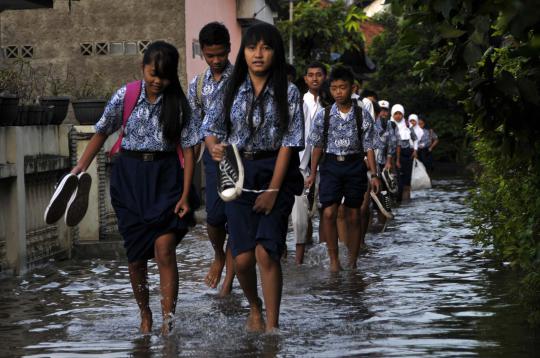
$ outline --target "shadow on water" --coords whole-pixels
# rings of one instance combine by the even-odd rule
[[[328,357],[347,356],[398,357],[536,357],[540,348],[535,332],[528,329],[524,316],[511,294],[512,273],[495,267],[471,241],[471,232],[464,220],[471,210],[465,204],[469,182],[457,179],[434,181],[434,189],[414,193],[414,199],[396,209],[397,216],[384,233],[369,233],[367,239],[368,249],[360,257],[358,269],[330,275],[325,247],[315,244],[307,251],[305,264],[298,268],[294,263],[294,240],[291,234],[288,240],[290,254],[284,264],[284,288],[281,316],[281,332],[269,335],[247,334],[244,329],[248,308],[237,281],[232,295],[225,299],[216,299],[216,291],[207,288],[202,282],[213,253],[201,226],[178,246],[180,293],[175,328],[169,337],[158,336],[160,321],[158,276],[155,264],[150,264],[151,302],[155,325],[153,334],[145,336],[138,334],[138,313],[131,291],[126,262],[98,260],[56,262],[19,278],[2,279],[0,290],[0,356],[55,357],[127,357],[228,356],[295,356]],[[346,249],[341,247],[341,255],[346,263]]]

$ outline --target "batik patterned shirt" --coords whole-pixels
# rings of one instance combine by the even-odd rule
[[[376,151],[376,159],[377,163],[381,164],[385,164],[387,156],[393,156],[396,151],[396,145],[397,139],[395,131],[390,121],[380,118],[375,121],[374,127],[375,137],[374,143],[374,147]],[[386,121],[386,128],[383,127],[383,121]]]
[[[418,148],[421,149],[425,148],[429,148],[434,141],[438,139],[437,135],[433,130],[429,129],[423,128],[423,135],[420,139],[418,144]]]
[[[215,98],[218,92],[223,91],[226,86],[228,78],[229,78],[233,71],[233,65],[229,62],[223,72],[219,81],[216,81],[213,76],[210,68],[207,68],[202,74],[204,77],[201,88],[201,92],[200,99],[198,98],[197,89],[200,74],[194,77],[192,81],[190,82],[188,90],[188,96],[189,102],[195,116],[196,116],[202,120],[198,123],[202,123],[205,114],[213,104]]]
[[[145,82],[141,80],[141,93],[132,112],[127,121],[122,141],[121,148],[128,150],[139,151],[174,151],[179,143],[170,143],[163,138],[163,132],[159,121],[163,100],[162,95],[159,95],[154,103],[150,102],[147,97],[145,87]],[[124,100],[126,93],[126,86],[123,86],[113,95],[106,106],[102,116],[95,126],[96,133],[100,133],[110,135],[121,128]],[[198,132],[199,124],[196,116],[189,116],[183,124],[180,141],[181,146],[185,148],[195,146],[199,141],[199,136]],[[180,110],[178,121],[182,122],[183,118],[182,111]]]
[[[350,154],[363,153],[374,149],[374,133],[373,120],[369,112],[365,109],[357,106],[353,106],[344,119],[340,114],[337,105],[334,103],[331,108],[329,115],[329,125],[327,137],[327,144],[326,153],[337,155],[346,155]],[[310,135],[307,142],[314,147],[322,148],[324,144],[324,123],[325,109],[321,109],[315,117]],[[354,111],[358,109],[363,111],[362,119],[362,142],[358,135],[356,119]]]
[[[248,74],[245,80],[238,89],[231,108],[230,119],[230,133],[227,138],[227,126],[225,122],[225,116],[223,99],[224,91],[218,91],[219,95],[214,100],[204,118],[201,130],[203,137],[216,136],[220,140],[227,143],[236,145],[238,149],[250,151],[266,151],[277,150],[281,147],[295,147],[300,149],[304,148],[304,123],[300,93],[296,86],[289,83],[288,88],[289,123],[284,133],[280,134],[277,107],[272,84],[268,84],[259,96],[260,105],[254,101],[254,93],[251,81]],[[249,115],[252,110],[252,128],[250,130]]]

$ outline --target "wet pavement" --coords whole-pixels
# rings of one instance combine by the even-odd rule
[[[511,292],[511,283],[517,279],[510,271],[498,267],[485,256],[483,250],[472,243],[470,230],[464,221],[469,211],[465,203],[469,183],[459,179],[434,181],[434,189],[413,193],[414,200],[396,209],[397,215],[384,234],[370,233],[366,239],[369,249],[360,256],[358,270],[329,274],[325,246],[313,245],[307,253],[305,266],[297,267],[294,263],[294,239],[289,237],[289,256],[284,265],[284,288],[281,316],[281,332],[270,335],[249,334],[243,329],[247,313],[247,304],[236,281],[231,298],[217,299],[215,290],[209,289],[202,283],[213,253],[201,226],[183,240],[177,250],[180,273],[180,292],[175,329],[169,337],[159,336],[160,318],[158,276],[155,264],[150,264],[151,304],[154,314],[154,334],[146,336],[138,334],[139,318],[129,281],[126,261],[90,260],[53,262],[22,277],[0,279],[0,357],[145,357],[282,356],[334,357],[341,356],[384,357],[539,357],[540,341],[528,327],[523,313]],[[346,248],[340,250],[345,263]]]

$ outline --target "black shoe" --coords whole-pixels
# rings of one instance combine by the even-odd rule
[[[91,175],[85,172],[81,172],[77,177],[78,179],[78,183],[76,191],[72,195],[67,207],[65,217],[64,219],[67,226],[77,226],[84,217],[86,213],[88,208],[89,196],[92,180]]]
[[[222,200],[226,202],[234,200],[241,195],[244,181],[244,171],[239,152],[236,146],[232,144],[225,147],[225,156],[218,164],[218,179],[217,188],[218,194]]]
[[[74,192],[76,191],[77,187],[78,180],[76,175],[70,173],[65,175],[55,187],[55,190],[47,207],[44,213],[44,220],[46,224],[53,224],[59,220],[64,214],[68,205],[68,203]]]
[[[382,174],[382,178],[386,187],[390,193],[394,195],[397,194],[398,190],[398,183],[397,176],[389,170],[387,169],[383,169]]]
[[[372,191],[371,190],[370,195],[380,211],[387,219],[393,219],[394,217],[391,211],[391,199],[387,192],[386,191],[382,191],[377,194]]]

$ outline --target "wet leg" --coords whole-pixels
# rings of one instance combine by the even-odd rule
[[[138,306],[140,311],[141,320],[140,329],[141,333],[146,334],[151,332],[152,328],[152,313],[149,306],[149,291],[147,279],[147,260],[129,263],[128,267],[132,289]]]
[[[360,250],[365,246],[365,237],[369,228],[371,212],[370,211],[369,206],[371,198],[369,193],[371,189],[368,186],[368,189],[364,195],[364,199],[361,206],[360,211]]]
[[[347,244],[347,239],[349,236],[347,231],[346,214],[346,207],[342,204],[338,206],[337,217],[337,228],[338,236],[339,240],[343,242],[346,246]]]
[[[220,226],[214,226],[207,223],[207,230],[210,241],[214,250],[215,256],[205,279],[207,285],[212,288],[216,288],[221,278],[222,271],[225,265],[226,261],[226,255],[224,251],[224,245],[226,237],[226,231],[224,225]]]
[[[272,259],[264,247],[258,244],[255,251],[257,263],[260,269],[262,290],[266,309],[266,332],[270,332],[279,328],[279,317],[280,305],[282,294],[283,279],[282,274],[281,263]]]
[[[328,252],[330,260],[330,272],[337,272],[341,270],[339,259],[338,244],[338,233],[336,223],[337,214],[338,208],[338,204],[334,204],[323,209],[322,219],[320,231],[327,245]]]
[[[160,277],[161,304],[163,319],[162,334],[168,334],[172,328],[173,320],[177,301],[179,282],[178,270],[176,258],[176,235],[171,233],[160,236],[156,239],[154,247],[155,259],[157,263]]]
[[[410,191],[411,193],[410,184],[409,186],[405,186],[403,187],[402,200],[409,200],[410,198]]]
[[[361,226],[359,218],[360,213],[362,209],[356,208],[348,208],[347,213],[347,219],[349,238],[348,237],[349,247],[349,266],[354,269],[357,267],[357,261],[360,249],[362,244],[361,231]]]
[[[299,265],[303,264],[304,257],[306,244],[296,244],[295,259],[296,264]]]
[[[257,287],[256,260],[254,251],[248,251],[240,254],[234,259],[235,263],[235,271],[245,296],[250,306],[250,311],[246,325],[246,329],[251,332],[263,332],[265,328],[264,320],[262,314],[262,304],[260,299],[258,296]]]
[[[235,275],[234,264],[234,259],[232,255],[232,252],[229,245],[227,245],[226,258],[226,265],[225,263],[226,272],[222,286],[218,296],[223,298],[227,296],[231,293],[234,279]]]

